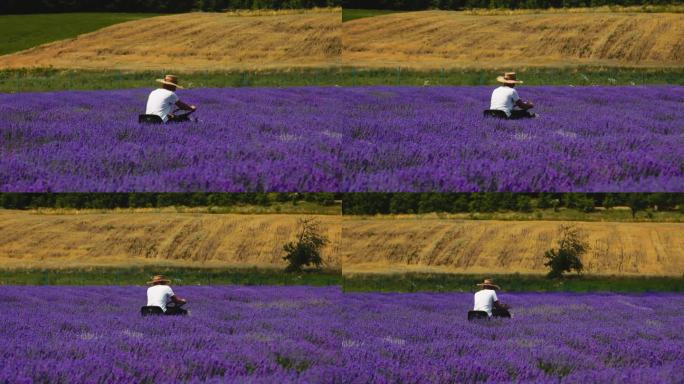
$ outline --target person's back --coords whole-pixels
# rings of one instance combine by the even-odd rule
[[[494,305],[498,300],[496,293],[494,289],[483,289],[475,293],[474,298],[474,305],[473,310],[478,311],[486,311],[491,318]]]
[[[146,109],[146,114],[159,116],[164,122],[167,122],[173,110],[173,106],[179,101],[179,97],[172,91],[163,88],[159,88],[151,92],[148,98]]]
[[[149,287],[147,291],[147,306],[156,306],[161,308],[165,313],[167,310],[167,305],[171,300],[174,295],[174,293],[170,286],[166,285],[154,285]]]
[[[514,88],[506,86],[500,86],[494,90],[491,97],[490,108],[492,110],[499,110],[505,112],[507,116],[511,117],[511,113],[516,103],[520,98],[517,92]]]

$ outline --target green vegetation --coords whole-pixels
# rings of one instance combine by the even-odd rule
[[[0,55],[16,52],[50,42],[74,37],[78,35],[94,31],[118,23],[156,16],[156,14],[124,13],[64,13],[62,14],[4,15],[0,15]]]
[[[592,212],[588,213],[577,209],[568,208],[548,209],[535,209],[530,212],[504,211],[490,212],[450,213],[435,213],[429,214],[441,219],[474,220],[528,221],[558,221],[619,222],[684,222],[684,215],[681,211],[655,211],[651,209],[640,212],[633,218],[631,213],[628,207],[615,207],[610,209],[606,209],[598,208]],[[423,214],[416,214],[417,218],[425,218]]]
[[[684,210],[684,194],[679,193],[516,193],[363,193],[345,194],[343,200],[343,215],[414,214],[436,213],[440,216],[445,217],[476,219],[529,220],[570,220],[595,221],[599,220],[618,221],[634,221],[638,220],[661,221],[682,221]]]
[[[170,277],[174,285],[304,285],[320,286],[341,285],[341,276],[339,271],[329,270],[295,274],[283,272],[277,269],[243,268],[205,268],[139,267],[137,268],[94,268],[72,269],[18,269],[14,270],[0,269],[0,285],[144,285],[152,275],[163,274]]]
[[[299,273],[311,266],[315,269],[320,269],[323,263],[323,259],[321,255],[321,249],[330,242],[327,237],[321,233],[321,229],[319,223],[313,218],[298,219],[299,230],[296,241],[288,242],[283,248],[287,255],[282,258],[289,263],[285,270],[287,272],[295,272]]]
[[[504,70],[458,69],[431,71],[411,71],[398,68],[388,69],[362,70],[351,68],[332,68],[328,69],[297,69],[288,71],[228,72],[221,71],[179,72],[184,84],[191,88],[214,87],[277,87],[300,86],[366,86],[379,85],[430,86],[469,86],[484,85],[495,86],[496,75]],[[0,92],[6,93],[70,90],[88,90],[142,88],[156,88],[155,79],[163,75],[163,71],[142,71],[138,72],[111,70],[12,69],[0,71]],[[525,78],[525,85],[632,85],[663,84],[684,85],[684,68],[656,69],[582,67],[578,68],[523,68],[517,69]]]
[[[388,9],[399,10],[420,10],[435,9],[452,10],[475,9],[535,9],[558,8],[599,7],[616,5],[621,6],[627,5],[630,6],[664,6],[672,4],[676,5],[681,2],[677,0],[631,0],[626,2],[623,0],[401,0],[397,1],[377,0],[345,0],[343,7],[348,8]]]
[[[388,10],[366,9],[350,9],[344,8],[342,12],[342,22],[344,22],[356,19],[378,16],[383,15],[400,12],[401,11]]]
[[[657,292],[684,292],[684,277],[649,277],[575,276],[559,279],[550,280],[543,275],[528,275],[512,274],[494,276],[497,285],[501,286],[504,292]],[[492,276],[459,274],[408,273],[404,274],[383,275],[377,274],[364,274],[343,276],[343,288],[345,292],[474,292],[478,288],[474,285]]]
[[[560,229],[561,235],[558,241],[558,248],[551,249],[545,252],[544,257],[547,261],[544,265],[550,268],[547,278],[562,278],[564,273],[575,270],[579,276],[584,268],[580,257],[589,250],[589,245],[581,236],[578,228],[567,225],[561,225]]]
[[[579,66],[574,68],[515,68],[521,78],[525,78],[525,86],[549,85],[547,86],[570,85],[580,86],[589,85],[611,85],[684,84],[684,68],[656,69]],[[495,85],[495,75],[507,69],[454,69],[430,70],[409,70],[396,67],[377,69],[359,69],[349,68],[343,70],[345,81],[339,85],[400,85],[423,86],[464,86]]]
[[[336,202],[332,205],[323,205],[316,202],[303,201],[298,203],[288,202],[273,202],[268,205],[258,205],[246,203],[239,203],[229,206],[202,206],[190,207],[181,205],[177,205],[165,207],[143,208],[36,208],[31,209],[31,213],[39,215],[102,214],[161,213],[216,214],[238,214],[249,215],[276,214],[341,215],[341,202]]]
[[[0,92],[7,93],[70,90],[93,90],[139,88],[157,88],[155,80],[163,75],[165,71],[142,71],[136,72],[112,70],[69,70],[47,69],[20,69],[16,70],[0,70]],[[186,88],[218,87],[283,87],[296,86],[335,85],[342,76],[337,69],[302,69],[287,71],[262,71],[240,72],[204,71],[188,73],[177,72]]]
[[[313,211],[329,212],[335,214],[339,214],[340,207],[338,202],[343,194],[325,193],[57,193],[0,193],[0,208],[20,210],[29,209],[97,209],[134,208],[197,207],[205,208],[207,213],[280,213],[284,210],[301,211],[293,207],[303,203],[309,203],[304,207],[309,214]]]
[[[187,12],[192,10],[215,11],[222,11],[228,9],[294,9],[318,7],[336,7],[341,5],[341,0],[117,0],[103,1],[81,0],[3,0],[0,4],[0,14],[19,13],[32,13],[43,12],[47,13],[70,12],[90,12],[94,11],[113,12],[153,12],[170,13]]]
[[[495,220],[527,220],[645,222],[684,222],[684,193],[601,193],[588,194],[574,193],[558,194],[540,193],[536,194],[504,193],[238,193],[0,193],[0,208],[18,210],[33,209],[45,214],[60,213],[70,210],[85,210],[138,209],[163,210],[173,207],[177,212],[264,214],[273,213],[351,215],[416,214],[419,218],[426,214],[432,214],[444,219]]]

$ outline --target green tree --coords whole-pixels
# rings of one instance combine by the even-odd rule
[[[537,201],[537,205],[536,203],[537,208],[543,209],[550,208],[551,204],[552,196],[546,193],[539,193]]]
[[[661,211],[672,210],[676,205],[676,194],[668,193],[653,193],[648,195],[647,200],[649,206],[653,207],[654,211]]]
[[[321,252],[322,248],[328,243],[328,238],[321,233],[321,229],[319,224],[314,218],[305,218],[298,221],[299,229],[296,240],[285,244],[283,248],[286,253],[283,259],[287,261],[288,265],[285,270],[287,272],[300,272],[306,267],[313,265],[314,268],[319,269],[323,263]]]
[[[546,259],[545,266],[549,267],[551,271],[546,275],[550,278],[561,278],[565,272],[569,272],[575,270],[579,275],[583,269],[581,257],[589,248],[588,244],[583,240],[577,228],[570,225],[560,225],[560,238],[558,242],[558,248],[553,248],[545,252],[544,257]]]
[[[595,200],[591,197],[583,194],[579,196],[578,196],[575,201],[575,208],[576,208],[581,211],[586,213],[593,212],[595,209]]]
[[[452,203],[452,206],[451,211],[454,212],[467,212],[469,208],[469,201],[468,196],[467,194],[459,193]]]
[[[527,195],[518,195],[516,199],[516,210],[522,212],[531,212],[532,208],[531,197]]]
[[[645,210],[648,206],[648,200],[643,194],[639,193],[630,193],[627,198],[626,202],[630,209],[632,214],[632,218],[635,218],[638,211]]]
[[[389,209],[390,213],[396,214],[407,213],[417,213],[418,207],[420,200],[420,195],[415,193],[394,193],[391,198],[390,203]]]
[[[606,194],[603,200],[602,205],[605,209],[610,209],[616,206],[617,205],[617,201],[614,195],[610,193],[609,193],[607,194]]]

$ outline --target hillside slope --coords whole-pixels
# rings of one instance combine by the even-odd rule
[[[337,64],[341,50],[341,12],[337,10],[318,10],[297,13],[275,12],[271,15],[250,15],[215,13],[192,13],[157,17],[118,24],[70,39],[63,40],[5,56],[0,56],[0,68],[44,67],[89,69],[156,70],[224,70],[235,69],[246,70],[306,67],[329,67]]]
[[[430,219],[396,219],[388,218],[354,219],[346,218],[343,224],[342,260],[344,273],[369,272],[432,271],[478,273],[544,273],[548,271],[544,264],[543,254],[547,250],[557,245],[558,229],[562,222],[529,221],[481,221]],[[588,240],[590,249],[583,259],[587,274],[642,275],[668,275],[681,276],[684,272],[684,223],[630,223],[608,222],[574,222]]]
[[[287,214],[257,215],[183,213],[103,213],[46,215],[20,211],[0,211],[0,265],[9,268],[24,267],[136,266],[145,265],[208,266],[262,266],[279,267],[284,266],[282,248],[285,243],[294,239],[298,218],[317,217],[330,241],[323,254],[329,267],[339,268],[340,221],[339,216],[316,216]]]
[[[455,68],[459,67],[518,68],[522,66],[557,66],[594,65],[660,67],[682,67],[684,63],[684,14],[668,13],[550,13],[483,16],[450,11],[425,11],[419,12],[401,13],[355,20],[344,23],[343,34],[343,63],[350,66],[365,67],[404,67],[418,69]]]

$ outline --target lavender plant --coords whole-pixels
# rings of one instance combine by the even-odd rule
[[[622,294],[500,293],[498,298],[512,306],[513,318],[467,322],[466,313],[472,306],[472,293],[369,294],[365,293],[342,294],[338,288],[217,286],[213,287],[176,286],[176,291],[189,300],[189,317],[141,317],[137,310],[145,301],[145,287],[29,287],[7,286],[0,288],[0,324],[1,352],[0,382],[121,382],[360,383],[530,382],[535,383],[659,383],[684,381],[684,336],[680,330],[684,317],[684,297],[680,294]]]
[[[346,116],[341,159],[345,171],[342,186],[343,191],[411,192],[442,191],[580,192],[683,191],[684,184],[684,86],[646,86],[642,87],[526,87],[519,89],[520,96],[534,101],[541,118],[512,121],[482,118],[482,111],[488,108],[492,87],[365,87],[348,89],[344,92]]]
[[[145,104],[146,90],[0,94],[0,153],[0,191],[70,192],[138,191],[173,192],[201,191],[252,192],[257,191],[342,192],[377,191],[445,191],[580,192],[681,191],[684,187],[684,86],[645,86],[641,87],[529,87],[519,90],[524,97],[535,101],[541,119],[510,121],[483,118],[481,112],[488,107],[491,87],[393,87],[253,89],[207,89],[182,91],[183,98],[200,106],[199,122],[172,126],[141,126],[135,121]]]

